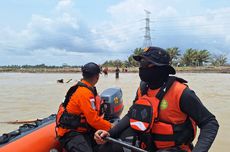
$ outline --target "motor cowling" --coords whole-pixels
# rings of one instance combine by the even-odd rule
[[[104,112],[104,119],[111,121],[109,122],[117,121],[115,120],[119,119],[124,107],[123,102],[122,96],[122,92],[121,88],[109,88],[105,90],[100,94],[100,95],[102,102],[102,106],[101,104],[100,110],[103,114]]]

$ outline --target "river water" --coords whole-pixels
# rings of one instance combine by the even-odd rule
[[[38,73],[0,73],[0,122],[20,120],[28,120],[47,117],[51,114],[56,112],[60,103],[64,98],[66,92],[76,81],[81,79],[81,73],[72,74],[54,73],[56,74]],[[217,137],[210,151],[213,152],[228,151],[230,143],[230,121],[229,117],[230,115],[230,74],[204,73],[180,73],[176,75],[188,80],[190,88],[194,90],[205,106],[217,117],[220,127]],[[118,87],[122,88],[125,108],[122,114],[123,116],[125,114],[132,103],[137,88],[139,84],[139,80],[138,73],[120,73],[119,79],[115,79],[115,73],[109,73],[108,76],[101,75],[99,82],[96,85],[99,93],[108,88],[113,87]],[[18,128],[18,126],[4,123],[0,123],[0,135],[4,133],[9,132]],[[64,84],[57,83],[57,79],[64,79],[65,82],[71,79],[73,80],[68,83],[63,83]]]

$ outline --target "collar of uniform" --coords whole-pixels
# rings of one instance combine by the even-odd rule
[[[91,84],[87,81],[83,79],[80,81],[90,87],[93,87],[92,84]]]

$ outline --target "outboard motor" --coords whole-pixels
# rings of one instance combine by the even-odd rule
[[[122,112],[124,107],[123,102],[122,96],[122,92],[121,88],[108,88],[102,92],[100,96],[103,102],[102,103],[100,111],[103,113],[104,113],[104,119],[105,119],[113,123],[114,122],[120,119],[120,116]]]

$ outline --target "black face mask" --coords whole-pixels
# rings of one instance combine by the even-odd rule
[[[155,89],[161,87],[165,81],[167,81],[169,74],[167,67],[161,66],[153,66],[155,67],[147,68],[141,68],[140,66],[139,71],[139,76],[141,80],[147,82],[149,86],[151,89]]]

